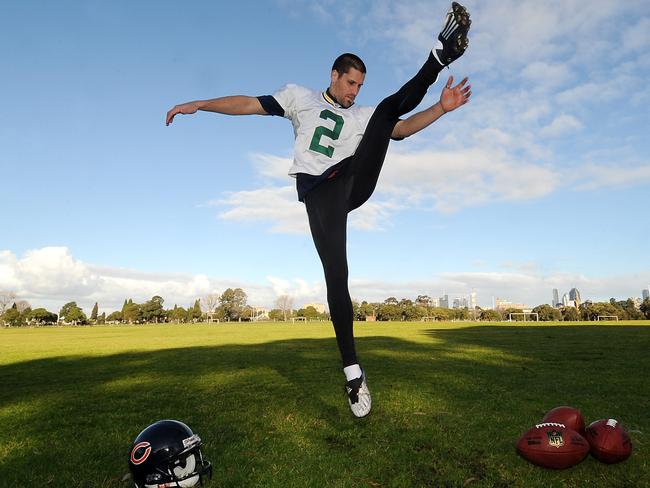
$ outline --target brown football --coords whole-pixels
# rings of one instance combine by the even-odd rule
[[[582,461],[589,452],[589,444],[580,434],[560,423],[543,423],[535,426],[524,433],[517,442],[516,450],[521,457],[538,466],[554,469],[564,469],[575,465]]]
[[[543,418],[541,423],[550,422],[554,422],[563,424],[567,427],[579,433],[584,437],[585,433],[585,423],[584,418],[580,410],[576,408],[568,406],[559,406],[547,412]]]
[[[602,462],[610,464],[617,463],[625,460],[631,455],[632,449],[632,443],[628,434],[615,419],[601,419],[590,424],[586,429],[586,438],[590,445],[590,453],[597,459]]]

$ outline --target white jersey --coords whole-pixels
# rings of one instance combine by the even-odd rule
[[[331,166],[354,154],[361,140],[374,108],[353,106],[344,109],[324,92],[316,92],[294,84],[287,84],[272,96],[284,110],[283,116],[291,120],[294,130],[295,139],[293,164],[289,171],[289,175],[294,176],[298,173],[304,173],[315,176],[321,175]]]

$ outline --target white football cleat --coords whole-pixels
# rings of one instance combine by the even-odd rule
[[[367,416],[370,412],[372,403],[370,392],[367,385],[365,372],[362,371],[362,376],[358,378],[348,381],[345,385],[345,391],[347,395],[350,408],[354,416],[360,418]]]

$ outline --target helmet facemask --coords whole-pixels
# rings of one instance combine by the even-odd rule
[[[167,488],[184,488],[196,486],[198,484],[203,485],[203,476],[212,477],[212,466],[210,462],[204,460],[200,449],[201,443],[199,438],[199,443],[180,453],[175,456],[171,457],[165,465],[157,466],[154,473],[149,474],[146,478],[144,488],[159,488],[159,485],[163,485]]]

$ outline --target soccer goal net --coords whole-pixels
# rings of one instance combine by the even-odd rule
[[[539,322],[539,318],[538,313],[532,312],[524,312],[522,313],[509,313],[508,316],[508,321],[512,322],[513,321],[513,317],[522,316],[523,316],[523,321],[529,321],[528,317],[534,317],[534,322],[535,321]],[[529,319],[532,321],[533,319]]]
[[[291,319],[293,324],[294,323],[297,321],[300,322],[306,322],[306,317],[294,317]]]
[[[616,316],[598,315],[597,318],[598,321],[618,321],[620,317]]]

